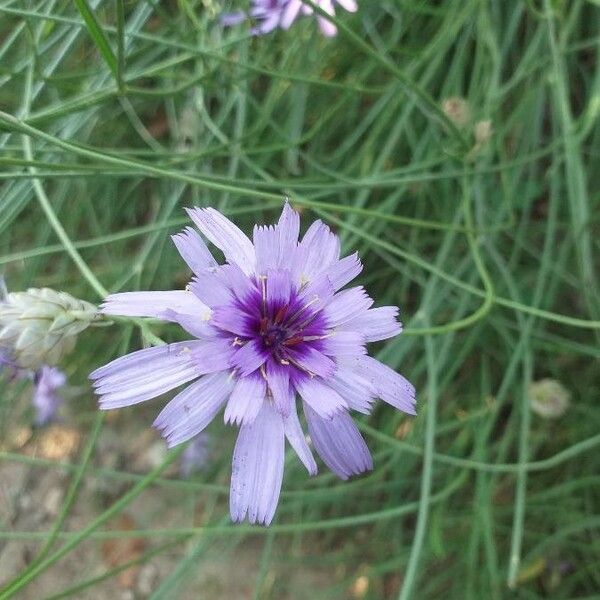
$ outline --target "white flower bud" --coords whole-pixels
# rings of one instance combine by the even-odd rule
[[[547,418],[557,418],[563,415],[567,409],[570,403],[570,393],[559,381],[549,378],[530,383],[529,391],[529,395],[532,411],[541,416]]]
[[[32,288],[24,292],[7,293],[0,303],[0,348],[10,355],[12,359],[19,367],[35,369],[45,364],[54,365],[65,355],[73,350],[76,340],[76,335],[88,327],[91,323],[99,318],[99,313],[94,305],[65,293],[46,288]]]

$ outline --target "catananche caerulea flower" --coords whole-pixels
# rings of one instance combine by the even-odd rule
[[[35,372],[33,376],[34,384],[34,392],[32,398],[32,402],[36,412],[36,418],[35,420],[37,425],[44,425],[50,422],[54,417],[57,410],[64,400],[56,391],[66,384],[66,375],[58,368],[45,365]]]
[[[256,35],[269,33],[278,27],[287,30],[301,14],[308,15],[313,13],[312,7],[299,0],[252,0],[252,7],[248,14],[241,11],[226,14],[221,17],[221,23],[226,26],[238,24],[250,17],[257,23],[252,29],[252,33]],[[358,8],[355,0],[315,0],[315,4],[331,15],[335,16],[335,3],[340,4],[346,11],[355,12]],[[322,16],[317,14],[317,20],[322,33],[329,37],[336,35],[337,31],[335,25]]]
[[[232,520],[269,524],[275,512],[282,481],[286,437],[311,475],[318,471],[297,414],[297,398],[302,406],[312,443],[326,465],[343,480],[373,468],[370,453],[351,417],[350,410],[369,413],[376,397],[409,414],[414,414],[415,390],[405,378],[366,354],[366,344],[400,334],[396,306],[372,307],[373,302],[361,286],[341,290],[362,271],[357,253],[340,259],[340,240],[321,220],[313,223],[299,242],[300,216],[286,203],[276,226],[255,226],[252,242],[237,226],[213,208],[193,208],[187,212],[202,234],[224,253],[226,264],[218,265],[200,236],[190,227],[172,238],[194,275],[187,290],[119,293],[108,296],[102,310],[109,315],[146,316],[175,322],[197,339],[140,350],[119,358],[91,374],[102,409],[114,409],[142,402],[194,380],[165,406],[154,422],[171,447],[199,434],[224,406],[224,422],[241,426],[233,454],[230,503]]]
[[[66,375],[57,368],[44,365],[36,370],[20,367],[4,348],[0,352],[0,374],[8,373],[7,382],[26,379],[32,380],[34,384],[32,399],[32,404],[35,410],[35,425],[43,426],[52,421],[57,410],[64,400],[58,393],[58,389],[66,383]]]

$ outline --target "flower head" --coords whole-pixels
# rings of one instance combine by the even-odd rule
[[[401,332],[396,307],[371,308],[373,302],[360,285],[341,291],[363,268],[356,254],[340,258],[340,241],[321,220],[313,223],[299,242],[300,217],[287,203],[276,226],[255,226],[252,241],[230,221],[213,208],[188,210],[189,215],[203,235],[224,253],[226,264],[218,265],[200,236],[190,227],[172,238],[179,251],[195,275],[185,291],[117,293],[107,297],[102,309],[107,314],[153,317],[176,322],[197,339],[136,351],[91,373],[103,409],[119,408],[147,400],[196,379],[170,401],[153,422],[172,447],[199,434],[224,406],[224,421],[241,426],[233,457],[230,504],[232,519],[269,524],[274,514],[282,482],[285,438],[290,443],[311,475],[318,470],[299,421],[296,404],[299,396],[313,445],[327,466],[343,479],[373,468],[369,450],[348,412],[352,410],[368,414],[376,397],[409,414],[414,414],[414,387],[399,374],[366,354],[366,343],[392,337]]]
[[[249,17],[257,23],[252,30],[253,35],[257,35],[269,33],[278,27],[287,30],[300,15],[311,15],[313,11],[312,7],[300,0],[252,0],[252,7],[248,14],[241,11],[226,14],[221,17],[221,23],[226,26],[236,25],[244,21]],[[340,4],[346,11],[355,12],[358,8],[355,0],[315,0],[315,4],[333,17],[335,13],[335,3]],[[319,14],[317,19],[321,32],[326,36],[330,37],[336,35],[337,29],[334,24]]]
[[[545,418],[554,419],[561,417],[567,410],[570,404],[571,396],[569,391],[561,382],[548,378],[530,383],[529,389],[529,397],[533,412]]]
[[[65,355],[73,350],[76,340],[76,335],[85,329],[96,319],[98,314],[95,306],[85,301],[76,298],[64,292],[60,292],[47,288],[31,288],[23,292],[4,293],[0,303],[0,348],[18,367],[30,369],[39,369],[45,364],[55,364]]]
[[[63,372],[56,368],[45,365],[34,374],[34,382],[35,386],[32,401],[34,407],[36,411],[36,417],[35,421],[37,425],[44,425],[50,422],[53,418],[57,410],[63,401],[62,397],[58,395],[57,390],[66,383],[66,376]]]

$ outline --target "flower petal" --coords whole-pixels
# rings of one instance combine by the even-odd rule
[[[252,424],[242,425],[235,447],[233,457],[230,500],[231,519],[235,522],[240,522],[247,518],[250,523],[269,525],[274,515],[278,502],[283,476],[284,454],[284,432],[283,419],[268,402],[264,402],[260,412]]]
[[[334,373],[336,366],[334,361],[321,352],[308,345],[303,345],[301,348],[295,349],[288,348],[286,352],[288,357],[292,363],[313,375],[326,378],[330,376]]]
[[[298,240],[300,228],[300,217],[297,211],[293,210],[289,203],[286,200],[276,228],[279,234],[279,262],[278,266],[283,266],[288,264],[290,259],[298,244]],[[297,4],[301,5],[301,0],[292,0],[288,6],[288,11],[290,5]]]
[[[204,242],[195,230],[190,227],[186,227],[183,231],[171,237],[181,256],[195,274],[200,274],[204,269],[217,266],[217,263]]]
[[[149,291],[116,293],[108,295],[101,306],[101,310],[104,314],[125,316],[152,317],[164,320],[173,320],[173,313],[192,315],[200,319],[204,318],[211,313],[208,307],[193,294],[185,290],[175,291]]]
[[[320,29],[324,36],[330,37],[335,36],[337,32],[337,28],[336,25],[325,18],[319,15],[317,18]],[[335,15],[335,13],[332,0],[320,0],[319,4],[324,11],[333,16]]]
[[[210,321],[213,326],[240,336],[248,337],[253,336],[252,321],[247,315],[231,304],[214,307]]]
[[[189,285],[190,291],[203,303],[212,308],[221,305],[228,303],[232,297],[232,293],[229,287],[224,283],[223,278],[218,276],[218,270],[221,267],[213,269],[207,269],[193,277]]]
[[[238,265],[245,274],[249,275],[254,271],[255,261],[254,247],[248,238],[241,230],[222,214],[213,208],[195,208],[187,209],[187,213],[200,230],[202,234],[223,252],[227,261]]]
[[[412,415],[416,414],[415,407],[415,390],[413,385],[405,378],[386,365],[369,356],[362,356],[349,359],[349,363],[364,377],[368,380],[376,394],[380,398],[385,402],[402,411]]]
[[[234,353],[232,357],[232,365],[239,369],[242,376],[248,375],[260,367],[267,359],[269,355],[261,347],[257,339],[253,339],[238,348]]]
[[[195,342],[191,352],[191,358],[196,368],[198,374],[205,374],[224,370],[231,366],[235,352],[234,348],[228,340],[222,339],[212,339],[208,340],[199,340]]]
[[[195,378],[200,374],[196,366],[190,359],[190,350],[197,342],[193,341],[172,344],[144,349],[119,358],[95,371],[90,375],[99,398],[100,408],[109,409],[124,407],[151,399]]]
[[[358,257],[358,253],[353,254],[343,258],[326,269],[326,273],[335,291],[340,289],[359,275],[362,270],[362,263]]]
[[[279,255],[278,248],[279,236],[274,226],[263,226],[255,225],[253,232],[253,240],[256,256],[256,271],[257,275],[263,275],[270,269],[277,268]]]
[[[349,414],[344,411],[336,415],[330,420],[323,419],[309,406],[305,402],[304,409],[307,420],[309,434],[318,454],[329,468],[342,479],[347,479],[352,475],[362,473],[373,468],[372,458],[365,442]]]
[[[255,373],[242,377],[238,378],[225,410],[224,419],[225,423],[244,424],[249,424],[255,419],[265,400],[266,390],[266,381],[260,372]]]
[[[266,371],[268,387],[273,399],[274,406],[278,412],[285,417],[290,414],[291,409],[295,399],[295,395],[290,383],[289,369],[279,364],[273,360],[269,360],[266,365]]]
[[[237,11],[229,13],[225,13],[220,16],[219,20],[222,25],[226,27],[233,26],[241,23],[246,20],[247,16],[244,12],[240,11]]]
[[[340,357],[361,355],[366,353],[365,340],[363,336],[357,332],[336,330],[328,337],[323,340],[323,353],[329,356]]]
[[[339,4],[347,11],[352,12],[356,12],[358,8],[357,2],[354,0],[336,0],[338,4]]]
[[[294,403],[291,412],[284,420],[284,428],[285,436],[303,464],[312,476],[317,475],[317,466],[315,460],[309,447],[304,433],[300,424],[296,408]]]
[[[367,379],[352,369],[339,364],[332,378],[328,380],[328,384],[346,400],[350,408],[357,411],[365,414],[369,414],[372,408],[372,404],[376,396],[373,387]]]
[[[305,403],[311,407],[320,417],[331,419],[335,414],[348,408],[348,404],[337,392],[317,378],[302,377],[293,383]]]
[[[305,311],[308,307],[313,313],[321,310],[331,302],[334,296],[335,289],[326,273],[321,273],[317,275],[301,289],[298,298],[305,306]]]
[[[200,339],[206,339],[215,337],[218,333],[209,320],[211,315],[209,308],[208,313],[201,318],[195,315],[183,314],[170,310],[168,310],[162,313],[164,319],[170,321],[178,323],[184,330],[193,336]]]
[[[299,12],[302,7],[302,0],[290,0],[286,6],[283,10],[283,13],[281,18],[280,27],[285,30],[289,29],[291,25],[297,17]],[[285,206],[288,206],[287,202]]]
[[[233,383],[230,373],[225,371],[205,376],[192,384],[176,396],[167,404],[154,421],[153,425],[167,441],[167,445],[171,447],[188,440],[200,433],[214,418],[227,399],[233,388]]]
[[[292,289],[291,273],[287,270],[273,269],[268,269],[266,277],[266,301],[269,306],[273,306],[280,307],[289,302]]]
[[[399,310],[396,306],[384,306],[371,309],[357,316],[350,322],[344,325],[345,328],[358,332],[363,335],[366,342],[374,342],[390,338],[395,336],[402,332],[402,324],[396,320]]]
[[[318,219],[309,228],[306,232],[295,253],[292,262],[292,271],[295,281],[302,283],[312,280],[317,275],[334,263],[339,258],[340,250],[340,244],[338,236],[332,233],[328,226]]]
[[[337,327],[350,321],[348,328],[358,331],[353,325],[354,321],[367,311],[374,302],[366,293],[362,286],[358,286],[340,292],[336,294],[328,305],[324,309],[324,316],[326,317],[329,327]]]

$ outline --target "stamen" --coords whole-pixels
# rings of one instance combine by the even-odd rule
[[[289,318],[289,323],[292,324],[295,319],[314,303],[319,301],[320,300],[319,296],[315,295],[312,300],[311,300],[306,304],[303,306],[295,313]],[[313,314],[307,322],[307,323],[311,321],[314,316]]]
[[[264,275],[259,276],[259,277],[261,284],[262,305],[262,309],[263,315],[266,315],[267,302],[266,295],[267,289],[266,291],[267,277],[268,276]]]
[[[314,376],[316,375],[301,365],[296,361],[293,358],[289,357],[287,362],[294,365],[295,367],[309,375],[312,378],[316,377]]]
[[[318,336],[316,335],[308,336],[304,336],[300,338],[299,337],[300,341],[312,341],[326,339],[334,336],[336,332],[330,332],[330,333]]]

